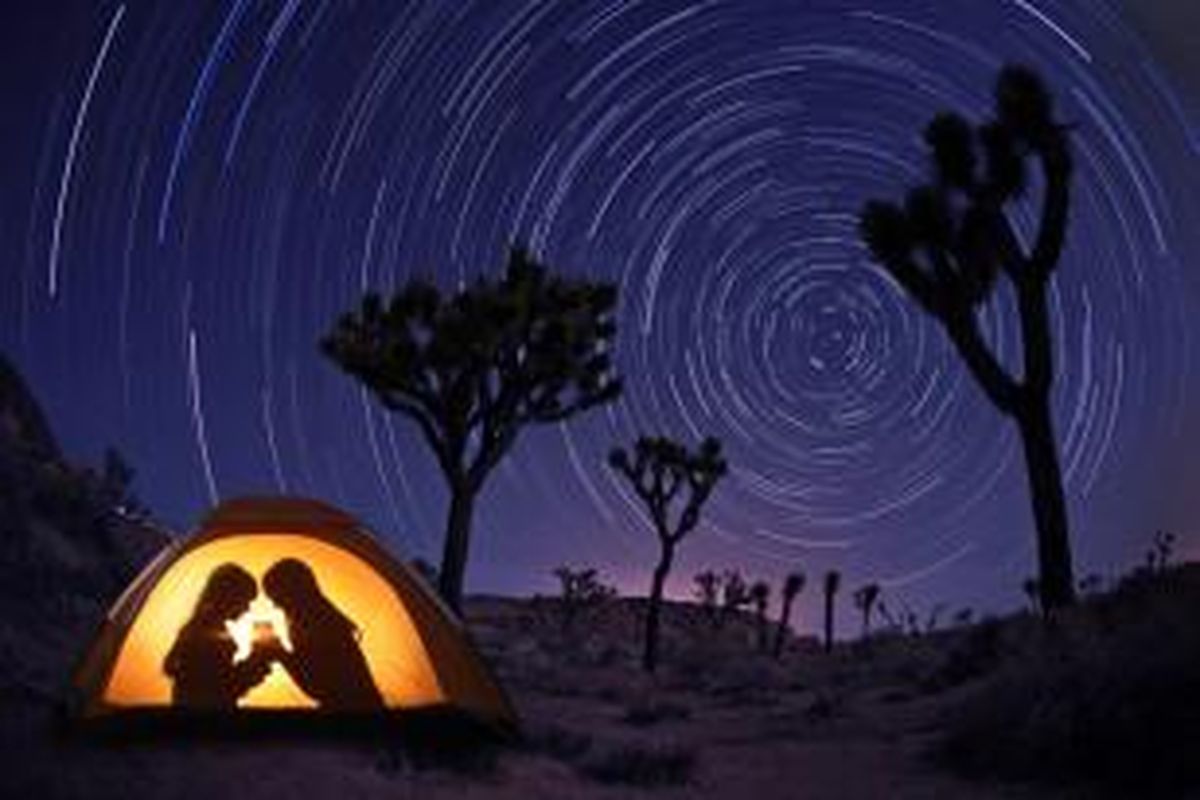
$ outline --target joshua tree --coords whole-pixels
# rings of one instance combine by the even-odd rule
[[[1146,553],[1146,565],[1150,572],[1161,572],[1166,569],[1171,559],[1175,542],[1175,534],[1161,530],[1155,532],[1151,546]]]
[[[616,398],[621,390],[610,360],[616,290],[614,285],[554,276],[520,247],[511,250],[505,275],[496,281],[483,279],[449,297],[428,282],[412,279],[385,303],[376,293],[366,294],[357,312],[346,313],[321,343],[322,351],[346,372],[360,380],[385,407],[414,420],[435,457],[449,489],[449,508],[439,583],[440,592],[453,608],[459,609],[468,554],[473,505],[487,477],[513,445],[520,431],[531,424],[559,422]]]
[[[925,629],[926,633],[932,633],[937,627],[942,614],[946,611],[946,603],[938,603],[931,611],[927,618]]]
[[[1052,98],[1038,76],[1026,68],[1009,66],[1002,71],[997,82],[994,120],[976,128],[960,116],[948,112],[935,117],[925,130],[925,140],[932,151],[932,182],[910,192],[903,206],[880,202],[867,203],[861,218],[861,232],[874,256],[921,307],[939,321],[992,405],[1015,421],[1022,440],[1036,526],[1042,607],[1047,612],[1074,602],[1074,587],[1066,510],[1051,414],[1050,395],[1054,370],[1047,288],[1062,251],[1068,217],[1072,163],[1066,127],[1054,119]],[[1019,378],[1006,369],[979,329],[977,310],[991,295],[1002,272],[1014,287],[1023,338],[1022,374]],[[1037,160],[1044,182],[1038,229],[1027,249],[1011,225],[1005,208],[1023,195],[1029,159]]]
[[[693,578],[695,585],[694,592],[711,624],[715,627],[718,623],[718,603],[721,579],[717,573],[712,570],[708,570],[697,574]]]
[[[870,619],[873,608],[880,593],[879,584],[869,583],[856,590],[853,596],[854,603],[862,613],[863,622],[862,629],[862,635],[864,639],[868,637],[870,632]]]
[[[774,647],[774,658],[779,658],[782,652],[790,617],[792,605],[797,595],[803,590],[806,578],[803,572],[794,572],[787,575],[782,590],[782,605],[781,612],[778,622]]]
[[[1023,581],[1021,586],[1023,593],[1027,596],[1034,614],[1038,614],[1041,608],[1040,600],[1042,596],[1039,587],[1039,581],[1034,578],[1028,578]]]
[[[839,588],[841,577],[838,571],[828,571],[824,578],[825,613],[824,617],[825,629],[825,652],[831,652],[833,644],[834,624],[834,597]]]
[[[892,614],[888,606],[884,600],[880,599],[877,603],[877,607],[880,617],[882,617],[888,628],[893,632],[903,632],[903,621]]]
[[[757,633],[757,646],[760,651],[765,652],[767,647],[767,620],[766,613],[770,596],[770,586],[765,580],[754,581],[750,588],[750,594],[755,613]]]
[[[599,581],[596,570],[591,568],[576,570],[563,566],[554,569],[553,575],[559,580],[563,631],[567,632],[572,628],[575,620],[582,612],[600,605],[615,597],[617,593],[616,588]]]
[[[735,570],[728,570],[724,575],[722,590],[722,605],[720,619],[723,624],[732,614],[737,612],[743,607],[749,604],[751,600],[747,583],[739,572]]]
[[[638,439],[631,454],[622,448],[615,448],[610,455],[609,465],[627,479],[646,507],[660,544],[660,559],[654,571],[647,609],[643,668],[652,673],[656,667],[660,611],[664,585],[672,564],[676,546],[698,523],[702,507],[727,469],[718,439],[706,438],[695,453],[668,438],[643,436]],[[671,519],[673,510],[677,510],[676,519]]]

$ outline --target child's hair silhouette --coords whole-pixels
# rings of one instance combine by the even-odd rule
[[[191,616],[181,629],[163,664],[164,671],[173,681],[173,705],[199,710],[233,709],[240,697],[265,678],[270,669],[270,657],[259,650],[238,664],[233,662],[236,646],[224,623],[245,613],[258,591],[254,578],[242,568],[228,562],[213,570],[198,598]]]
[[[323,594],[311,568],[299,559],[287,558],[275,563],[263,576],[263,586],[267,595],[286,615],[292,648],[291,652],[278,645],[273,655],[287,670],[298,685],[325,710],[359,711],[382,707],[382,700],[359,645],[359,628]]]

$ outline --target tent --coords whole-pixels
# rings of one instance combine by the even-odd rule
[[[149,714],[161,718],[196,718],[196,710],[239,719],[279,715],[336,718],[342,712],[363,716],[402,718],[406,712],[451,712],[506,730],[516,725],[512,707],[479,658],[460,622],[410,566],[390,556],[354,518],[324,503],[300,498],[250,497],[226,501],[211,512],[193,535],[168,545],[129,586],[110,611],[75,675],[80,714],[88,721]]]

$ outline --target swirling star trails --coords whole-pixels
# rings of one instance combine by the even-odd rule
[[[125,13],[125,7],[122,3],[114,13],[92,67],[77,111],[68,146],[58,191],[48,263],[47,287],[50,297],[56,297],[58,289],[58,276],[63,220],[75,164],[77,150],[94,90],[111,45],[115,37]]]

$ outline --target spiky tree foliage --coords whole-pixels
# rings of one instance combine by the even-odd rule
[[[715,572],[710,570],[695,574],[693,578],[694,586],[694,592],[710,622],[715,627],[718,623],[718,606],[721,583],[721,577]]]
[[[880,593],[880,585],[873,583],[868,583],[854,592],[853,599],[856,607],[861,611],[863,620],[862,633],[863,639],[870,635],[870,620],[873,609]]]
[[[520,431],[531,425],[559,422],[616,398],[621,390],[610,359],[616,291],[614,284],[556,276],[518,246],[510,251],[506,272],[500,279],[482,279],[450,296],[424,280],[411,280],[386,302],[377,293],[366,294],[358,310],[344,315],[321,343],[322,351],[346,372],[360,380],[387,409],[404,415],[416,422],[448,485],[450,500],[439,583],[440,592],[455,610],[460,604],[475,500],[489,474],[513,445]]]
[[[781,592],[781,610],[777,625],[776,634],[773,649],[774,658],[779,658],[782,653],[790,618],[793,603],[795,599],[805,586],[806,578],[805,573],[797,571],[787,574]]]
[[[825,637],[824,646],[826,652],[830,652],[833,646],[834,626],[834,598],[840,587],[841,577],[840,573],[836,571],[828,571],[824,577],[824,621]]]
[[[872,253],[921,308],[938,320],[993,406],[1015,421],[1023,443],[1035,522],[1043,609],[1050,610],[1073,603],[1074,588],[1067,518],[1050,405],[1054,365],[1047,297],[1048,285],[1062,252],[1068,218],[1072,161],[1066,127],[1054,119],[1052,98],[1039,77],[1027,68],[1007,66],[1001,73],[996,86],[994,119],[976,128],[955,113],[936,116],[925,130],[925,140],[932,152],[932,181],[911,191],[903,204],[868,202],[861,216],[861,232]],[[978,309],[989,299],[1001,273],[1011,282],[1017,298],[1023,343],[1021,376],[1010,373],[987,344],[978,325]],[[1014,231],[1005,209],[1025,193],[1029,160],[1038,164],[1044,182],[1038,228],[1027,248]]]
[[[766,581],[758,580],[753,583],[750,588],[750,595],[755,614],[757,637],[757,648],[761,651],[765,651],[767,647],[767,618],[766,614],[770,596],[770,586]]]
[[[749,587],[739,570],[727,570],[723,576],[721,613],[720,618],[722,624],[742,608],[750,603]]]
[[[699,521],[701,510],[716,484],[728,469],[721,453],[721,443],[715,438],[706,438],[695,452],[669,438],[641,436],[630,453],[619,447],[610,452],[609,465],[628,481],[639,499],[644,503],[660,544],[659,562],[654,571],[647,609],[643,666],[646,671],[654,671],[657,661],[660,610],[664,585],[674,559],[675,548]]]

